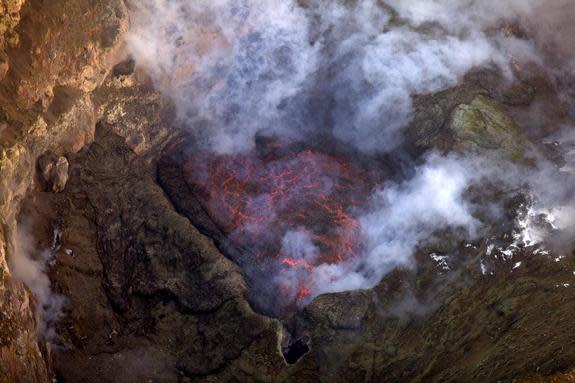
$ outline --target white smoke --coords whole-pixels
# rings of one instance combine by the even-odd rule
[[[331,132],[336,138],[367,152],[382,152],[394,149],[401,141],[401,129],[409,123],[412,109],[411,97],[416,94],[435,92],[457,84],[468,71],[476,67],[496,66],[511,79],[510,59],[515,53],[533,51],[528,43],[493,32],[489,38],[483,30],[504,17],[511,17],[527,11],[528,6],[498,6],[490,9],[477,1],[467,1],[468,6],[452,7],[450,1],[428,2],[421,1],[389,2],[408,22],[403,24],[393,20],[391,11],[374,0],[347,3],[311,1],[304,7],[292,0],[277,2],[258,0],[229,1],[147,0],[134,5],[135,27],[127,39],[137,62],[148,70],[158,85],[175,100],[182,120],[205,146],[218,153],[251,150],[257,134],[299,136],[303,134]],[[446,28],[416,28],[426,21],[438,22]]]
[[[412,178],[401,183],[387,185],[373,195],[370,212],[360,218],[362,241],[365,245],[365,250],[359,258],[338,264],[325,264],[315,267],[309,276],[314,296],[321,293],[343,291],[373,287],[385,274],[398,267],[414,268],[412,256],[417,246],[431,238],[435,231],[442,228],[462,228],[471,239],[479,232],[481,225],[472,215],[472,205],[462,197],[471,184],[478,182],[484,175],[472,160],[456,156],[447,156],[431,155]],[[297,237],[291,246],[300,248],[301,238]],[[290,241],[292,237],[284,237],[284,247]]]
[[[253,150],[256,135],[270,135],[297,138],[328,134],[340,142],[366,153],[392,152],[402,141],[402,131],[411,121],[413,95],[437,92],[458,84],[470,70],[480,67],[497,68],[509,82],[514,76],[511,62],[515,60],[542,63],[538,51],[546,34],[536,34],[540,40],[534,42],[510,36],[501,29],[502,21],[519,21],[528,28],[537,28],[539,16],[552,14],[559,9],[541,0],[384,0],[347,1],[183,0],[145,0],[134,5],[134,27],[127,41],[138,64],[147,70],[161,89],[175,101],[182,124],[188,127],[201,147],[220,154]],[[536,169],[513,167],[503,170],[485,160],[455,156],[430,155],[405,182],[389,185],[373,194],[370,212],[360,218],[365,251],[358,258],[339,264],[317,265],[306,278],[314,294],[370,287],[395,267],[413,267],[412,256],[417,246],[442,228],[460,228],[471,237],[481,232],[482,226],[472,215],[473,206],[463,198],[469,187],[488,177],[511,187],[529,184],[535,196],[536,205],[564,212],[556,216],[567,216],[573,182],[561,183],[563,175],[545,162]],[[303,267],[318,255],[310,233],[295,228],[284,236],[281,250]],[[282,286],[298,286],[302,279],[301,267],[276,275],[276,283]],[[562,185],[553,191],[548,185]]]
[[[281,253],[291,258],[301,260],[310,263],[315,261],[319,252],[318,248],[313,243],[310,233],[303,228],[296,230],[288,231],[282,240],[282,246]]]
[[[575,232],[575,219],[573,214],[575,210],[575,173],[567,166],[560,167],[543,159],[539,159],[535,168],[523,169],[519,172],[511,173],[515,184],[524,183],[532,200],[526,216],[523,221],[524,229],[521,235],[529,237],[532,243],[542,243],[546,242],[560,249],[568,249],[574,245],[573,236]],[[553,229],[554,235],[552,239],[548,228],[541,227],[542,220]]]
[[[55,230],[54,235],[52,248],[48,249],[38,249],[35,244],[34,237],[25,224],[19,224],[16,229],[13,240],[14,246],[14,253],[10,260],[11,264],[11,269],[15,278],[23,282],[32,292],[36,300],[37,331],[48,341],[53,341],[56,339],[55,324],[63,316],[63,309],[66,302],[65,297],[54,292],[47,271],[49,264],[52,260],[57,249],[60,233]]]
[[[224,153],[253,149],[255,134],[268,129],[280,134],[285,126],[278,120],[290,117],[277,110],[282,102],[296,95],[316,66],[317,49],[309,44],[307,33],[308,21],[303,10],[290,1],[274,3],[256,0],[232,1],[145,1],[137,7],[138,28],[127,38],[137,61],[146,67],[154,77],[159,87],[167,91],[177,104],[182,121],[190,127],[204,145],[215,152]]]
[[[398,184],[388,184],[373,194],[369,212],[360,217],[361,237],[366,249],[358,257],[341,263],[317,265],[307,274],[300,268],[278,276],[281,285],[295,289],[303,283],[311,290],[308,300],[322,293],[370,288],[377,284],[386,274],[397,268],[416,268],[413,257],[417,247],[432,239],[438,230],[449,229],[457,230],[460,240],[475,240],[485,233],[486,225],[473,216],[477,208],[486,208],[472,203],[465,198],[470,187],[485,184],[496,184],[503,190],[513,190],[528,193],[531,200],[525,215],[519,217],[517,238],[522,246],[532,246],[549,241],[551,236],[549,229],[541,226],[541,221],[547,222],[561,244],[572,243],[572,235],[575,231],[573,195],[575,197],[575,175],[561,170],[554,164],[540,158],[536,167],[506,163],[502,159],[471,156],[430,154],[422,165],[418,167],[412,177]],[[301,265],[310,260],[317,250],[310,239],[313,233],[302,233],[285,235],[282,248],[292,249],[289,253],[294,259],[302,261]]]
[[[287,231],[282,240],[281,256],[284,262],[291,262],[290,267],[283,269],[282,272],[274,277],[274,283],[279,287],[284,299],[290,302],[296,301],[299,287],[311,288],[316,286],[308,286],[308,275],[303,271],[308,271],[310,265],[315,262],[319,254],[319,250],[312,240],[312,234],[303,228],[298,228],[300,229]]]
[[[558,70],[561,75],[569,74],[573,75],[575,70],[575,25],[572,21],[575,16],[575,8],[571,0],[555,0],[551,1],[541,0],[538,1],[532,0],[532,10],[527,17],[523,18],[526,27],[534,37],[537,46],[546,59],[545,64],[547,70]]]

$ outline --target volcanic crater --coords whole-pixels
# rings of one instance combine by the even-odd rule
[[[575,8],[568,0],[468,1],[465,7],[455,1],[264,1],[0,0],[0,382],[122,382],[572,382],[575,365],[575,289],[574,200],[575,182],[572,24]]]

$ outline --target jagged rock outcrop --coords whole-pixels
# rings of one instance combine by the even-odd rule
[[[0,3],[0,81],[4,80],[6,77],[10,68],[10,63],[9,58],[6,52],[6,49],[11,48],[16,48],[19,43],[19,36],[15,29],[18,25],[20,21],[20,10],[26,0],[2,0]]]
[[[549,134],[550,127],[559,125],[568,121],[567,104],[558,94],[550,78],[536,68],[529,68],[515,74],[518,78],[511,83],[495,73],[485,70],[469,73],[461,85],[434,94],[418,95],[414,97],[414,111],[412,121],[406,130],[405,137],[406,146],[417,153],[433,150],[445,152],[452,150],[487,150],[500,149],[507,154],[508,158],[515,159],[522,156],[524,151],[529,149],[529,144],[526,140],[536,141]],[[536,119],[532,116],[533,110],[540,112]],[[538,123],[534,125],[532,119]]]
[[[168,98],[162,96],[159,92],[154,90],[151,80],[140,70],[135,71],[133,60],[129,58],[115,65],[112,71],[112,75],[94,92],[93,98],[97,113],[101,121],[107,124],[119,135],[125,138],[131,150],[140,155],[144,155],[152,149],[159,151],[175,131],[172,124],[176,114],[173,106]]]
[[[241,270],[215,246],[223,235],[193,198],[181,177],[182,165],[174,155],[187,136],[173,126],[174,109],[130,59],[121,52],[121,34],[127,27],[127,12],[122,1],[55,0],[48,6],[41,0],[0,1],[0,26],[0,294],[0,382],[49,382],[55,372],[65,382],[165,382],[510,381],[518,377],[559,372],[574,368],[572,305],[575,290],[565,288],[575,268],[573,255],[560,263],[551,258],[519,252],[523,267],[517,271],[502,260],[498,266],[507,272],[489,276],[479,267],[488,250],[484,240],[470,245],[449,238],[418,251],[418,270],[395,270],[371,290],[321,295],[299,312],[281,321],[255,312],[246,298],[246,282]],[[522,76],[518,85],[501,84],[494,73],[471,73],[463,85],[432,95],[415,97],[415,115],[406,140],[414,152],[461,150],[466,151],[501,150],[512,159],[522,158],[531,138],[543,135],[538,131],[523,133],[518,127],[526,107],[540,101],[551,118],[567,118],[545,78]],[[13,278],[9,258],[14,256],[13,236],[19,214],[34,217],[32,226],[42,246],[51,246],[54,227],[62,232],[50,271],[56,290],[68,298],[64,316],[56,327],[60,349],[54,352],[37,334],[34,298],[22,283]],[[429,258],[434,246],[452,255],[447,261],[449,272]],[[286,359],[281,352],[298,342],[306,345]],[[493,234],[508,235],[506,221]],[[42,176],[48,183],[47,191],[40,187]]]
[[[0,259],[1,268],[0,289],[4,297],[0,302],[3,323],[2,332],[0,381],[13,382],[47,382],[51,380],[51,354],[37,332],[36,302],[24,285],[13,278],[11,258],[15,256],[13,237],[17,223],[16,217],[26,192],[35,187],[37,158],[48,149],[60,155],[78,150],[90,141],[94,126],[94,110],[86,97],[105,77],[115,60],[120,42],[119,35],[127,26],[127,15],[122,1],[112,1],[94,6],[91,1],[54,1],[48,5],[42,1],[2,0],[0,4],[0,146]],[[63,176],[65,166],[62,160],[58,173]],[[63,177],[56,184],[56,189],[61,189]]]
[[[55,153],[48,151],[39,157],[38,162],[38,166],[43,182],[45,183],[46,189],[57,193],[63,191],[68,179],[69,163],[66,157],[56,155]]]
[[[505,113],[495,101],[479,94],[468,104],[463,104],[456,107],[452,114],[449,127],[457,149],[468,152],[484,152],[488,150],[501,150],[509,159],[518,161],[523,158],[530,145],[524,133],[511,117]]]
[[[43,202],[58,206],[66,212],[62,218],[63,242],[54,277],[70,300],[69,314],[62,324],[62,340],[69,349],[57,355],[57,367],[65,381],[131,382],[153,379],[160,381],[175,381],[176,377],[204,375],[219,369],[240,356],[243,351],[265,334],[269,341],[278,343],[280,324],[254,313],[244,298],[245,288],[240,269],[219,253],[211,241],[199,233],[187,219],[176,213],[147,170],[145,165],[108,126],[100,123],[94,143],[87,150],[72,158],[72,174],[66,191],[60,195],[45,194]],[[104,366],[114,366],[119,357],[129,366],[140,363],[138,350],[144,350],[158,362],[120,375],[113,368],[104,373]],[[157,366],[164,375],[156,375]]]

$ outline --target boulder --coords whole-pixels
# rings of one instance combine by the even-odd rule
[[[66,157],[56,155],[54,152],[49,151],[38,158],[38,167],[46,190],[56,193],[62,192],[64,189],[68,180],[69,163]]]
[[[507,115],[495,100],[479,94],[468,104],[462,104],[456,107],[451,116],[449,128],[457,149],[474,152],[481,152],[487,150],[495,150],[503,152],[511,161],[522,162],[525,158],[525,153],[530,144],[523,131],[508,114]]]

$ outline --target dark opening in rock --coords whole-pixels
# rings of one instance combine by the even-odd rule
[[[309,352],[310,349],[308,345],[309,339],[306,337],[299,339],[292,343],[288,346],[282,348],[282,352],[285,359],[287,363],[291,364],[295,364],[299,359]]]
[[[113,75],[114,77],[125,76],[131,75],[134,72],[135,68],[135,61],[133,58],[129,58],[126,60],[121,62],[114,66],[113,71],[112,69]]]

